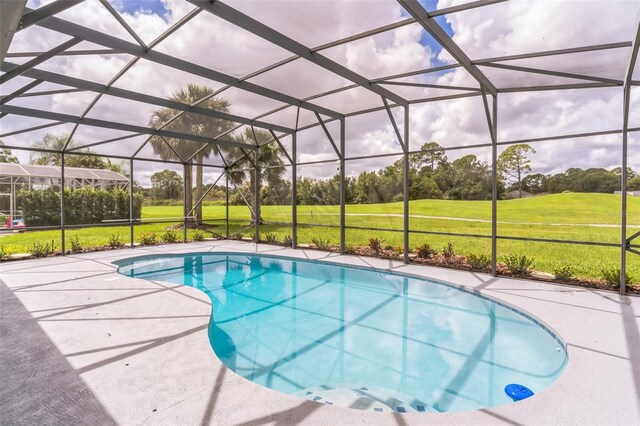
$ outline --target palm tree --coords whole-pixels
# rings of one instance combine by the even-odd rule
[[[46,134],[41,141],[36,142],[32,147],[48,151],[35,151],[30,154],[30,160],[31,164],[44,165],[61,166],[62,162],[62,151],[67,143],[67,149],[74,147],[81,146],[73,139],[69,140],[68,144],[69,135],[62,135]],[[68,167],[74,167],[98,169],[104,169],[111,168],[112,164],[108,159],[94,155],[81,155],[82,153],[87,154],[95,154],[89,149],[81,149],[65,155],[65,165]]]
[[[256,145],[259,147],[258,151],[258,165],[260,172],[260,180],[259,185],[265,182],[269,185],[275,185],[279,179],[281,180],[285,170],[282,154],[277,145],[272,144],[273,140],[271,135],[268,131],[259,129],[246,128],[240,135],[236,136],[236,140],[242,143]],[[238,192],[251,211],[252,219],[252,223],[255,223],[256,213],[253,207],[256,202],[254,194],[255,182],[255,155],[245,155],[235,148],[234,151],[229,151],[230,157],[241,158],[228,173],[229,178],[238,188]],[[248,179],[249,185],[248,197],[241,193],[240,185]],[[262,222],[261,216],[259,221]]]
[[[203,160],[214,154],[220,154],[220,147],[212,143],[208,144],[187,140],[174,138],[165,138],[155,135],[150,140],[154,153],[164,160],[176,160],[184,163],[184,178],[186,189],[185,215],[191,211],[194,199],[198,202],[202,196],[203,184]],[[233,128],[232,122],[192,113],[186,112],[165,126],[163,129],[212,138]],[[213,97],[214,90],[208,87],[189,84],[186,89],[182,89],[169,96],[170,100],[186,104],[193,104],[207,97],[208,99],[198,104],[199,107],[229,113],[231,105],[230,101],[219,97]],[[164,108],[153,112],[149,125],[154,128],[159,128],[176,116],[178,111],[168,108]],[[192,166],[185,163],[195,154],[196,168],[196,187],[195,194],[192,194],[193,185],[192,172]],[[195,211],[197,223],[202,223],[202,205],[200,204]]]
[[[32,148],[49,150],[39,152],[35,151],[31,152],[30,157],[31,164],[61,166],[61,153],[67,141],[68,137],[69,136],[48,134],[44,136],[42,140],[35,143]],[[76,146],[75,140],[69,141],[68,148]]]
[[[17,157],[13,156],[11,149],[5,148],[5,146],[4,142],[0,139],[0,163],[19,163],[19,161]]]

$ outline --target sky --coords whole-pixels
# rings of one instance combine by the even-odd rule
[[[640,3],[636,1],[609,1],[605,9],[599,1],[516,0],[438,17],[437,22],[471,58],[475,59],[632,40],[638,27]],[[622,88],[608,88],[499,94],[498,101],[498,141],[507,141],[622,128]],[[397,2],[388,0],[335,1],[262,1],[230,0],[226,3],[310,47],[402,20],[409,16]],[[292,55],[288,52],[203,11],[154,49],[239,78]],[[324,55],[370,79],[452,63],[452,57],[417,23],[320,52]],[[447,148],[491,142],[481,98],[474,97],[410,106],[410,145],[412,149],[433,140]],[[557,140],[532,144],[536,151],[532,158],[534,173],[557,173],[569,167],[615,167],[620,165],[620,134],[587,138]],[[301,59],[248,81],[301,98],[349,85],[348,81]],[[112,5],[147,44],[195,7],[181,0],[111,0]],[[630,53],[630,48],[508,62],[512,64],[623,80]],[[346,119],[346,150],[349,157],[401,152],[391,124],[385,112],[376,112]],[[163,98],[193,82],[219,89],[221,84],[142,60],[113,85]],[[40,69],[106,84],[132,58],[127,55],[58,56],[40,65]],[[336,173],[335,153],[319,127],[298,133],[299,162],[331,160],[328,164],[301,168],[301,176],[328,177]],[[88,0],[57,16],[129,41],[136,42],[97,0]],[[86,116],[145,126],[155,107],[104,95]],[[10,104],[69,114],[81,114],[95,97],[88,92],[14,99]],[[574,83],[573,79],[480,67],[498,88]],[[360,88],[311,101],[344,113],[383,105],[379,95]],[[65,41],[69,37],[35,26],[15,35],[10,52],[45,51]],[[231,102],[234,114],[253,117],[279,107],[284,104],[234,88],[221,93]],[[478,83],[462,68],[403,79],[399,81],[478,88]],[[48,132],[65,135],[73,126],[63,125],[3,138],[7,145],[31,146]],[[448,89],[427,89],[385,85],[408,100],[465,92]],[[88,143],[123,136],[124,132],[81,126],[75,136],[77,142]],[[142,144],[144,136],[92,148],[101,154],[128,155]],[[0,120],[0,134],[49,122],[42,120],[8,116]],[[385,166],[399,158],[393,157],[347,162],[347,175]],[[291,127],[295,126],[296,110],[290,108],[261,120]],[[640,86],[633,89],[630,122],[631,127],[640,127]],[[490,159],[490,148],[448,150],[450,160],[472,153],[486,161]],[[135,166],[137,180],[145,185],[158,164],[139,161]],[[462,3],[455,0],[430,0],[421,2],[430,11]],[[3,96],[31,81],[27,78],[19,77],[0,87]],[[630,133],[630,152],[640,152],[640,132]],[[299,125],[314,123],[314,114],[301,110]],[[630,155],[630,165],[640,169],[640,155]],[[44,83],[33,91],[58,89],[62,87]],[[398,107],[393,111],[400,128],[405,124]],[[28,7],[37,8],[50,1],[29,0]],[[72,49],[95,49],[93,44],[84,41]],[[155,157],[148,145],[139,153],[143,157]],[[328,127],[337,140],[339,130],[334,122]],[[27,153],[15,151],[23,162],[29,161]],[[21,63],[25,58],[8,58],[10,62]],[[220,160],[212,158],[210,164],[220,164]],[[640,81],[640,68],[634,77]]]

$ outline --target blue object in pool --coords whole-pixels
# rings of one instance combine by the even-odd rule
[[[528,388],[522,385],[516,384],[510,384],[505,387],[505,392],[509,397],[515,401],[519,401],[525,399],[534,395],[534,393]]]
[[[230,369],[245,378],[268,388],[323,403],[382,412],[410,412],[457,411],[492,407],[514,402],[504,391],[504,383],[524,383],[537,390],[545,389],[562,373],[568,360],[564,347],[550,331],[514,309],[445,283],[390,272],[275,256],[238,253],[192,253],[135,258],[119,262],[119,273],[132,277],[190,286],[207,293],[212,305],[209,339],[215,354]]]

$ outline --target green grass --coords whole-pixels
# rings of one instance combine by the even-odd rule
[[[127,246],[130,242],[130,230],[128,226],[114,226],[112,227],[99,227],[75,229],[67,229],[65,234],[66,246],[67,250],[71,249],[70,237],[77,235],[84,248],[88,248],[108,245],[110,236],[114,234],[118,234],[122,242]],[[61,232],[58,230],[48,230],[44,231],[37,231],[12,234],[0,238],[0,242],[9,253],[26,253],[35,242],[49,242],[54,241],[56,250],[61,250]],[[134,230],[134,241],[138,241],[139,236],[144,233],[156,233],[159,241],[162,234],[166,231],[168,226],[173,225],[170,223],[162,223],[160,224],[145,224],[135,225]],[[183,233],[181,229],[174,230],[178,236],[178,241],[182,241]],[[188,229],[188,238],[191,239],[195,230]],[[220,223],[220,229],[216,231],[224,233],[224,223]]]
[[[570,240],[620,243],[620,209],[621,199],[620,195],[567,193],[498,202],[498,235]],[[498,243],[498,258],[511,254],[524,254],[535,259],[534,269],[550,272],[562,264],[571,264],[577,276],[599,278],[603,268],[614,267],[619,261],[620,249],[613,248],[551,243],[525,242],[500,239]],[[491,201],[418,200],[410,202],[410,229],[491,236]],[[310,243],[313,238],[321,236],[338,245],[340,230],[313,225],[339,225],[339,206],[298,206],[298,243]],[[382,204],[346,206],[346,225],[350,226],[402,230],[403,222],[403,202]],[[457,254],[490,254],[491,239],[437,235],[410,234],[410,247],[414,248],[426,242],[439,251],[449,242],[453,243]],[[0,242],[10,253],[23,252],[35,241],[55,241],[59,249],[60,231],[37,231],[0,237]],[[266,223],[261,228],[261,233],[273,232],[281,239],[291,234],[291,225],[277,225],[272,222],[291,222],[291,206],[262,206],[262,216]],[[129,227],[98,227],[67,231],[67,237],[77,234],[84,247],[107,244],[110,233],[120,233],[124,242],[129,242]],[[346,229],[346,242],[347,246],[366,246],[370,237],[377,237],[385,241],[383,245],[401,246],[403,232],[377,231]],[[144,206],[142,214],[144,220],[179,218],[182,213],[182,206]],[[250,211],[244,206],[229,206],[231,235],[248,226],[250,222]],[[203,206],[203,219],[219,225],[217,232],[224,234],[225,206]],[[640,198],[628,197],[628,234],[635,233],[640,225]],[[145,232],[157,232],[159,237],[169,223],[135,225],[136,237]],[[640,256],[628,254],[629,272],[636,281],[640,280]],[[247,236],[254,231],[253,226],[243,232]]]

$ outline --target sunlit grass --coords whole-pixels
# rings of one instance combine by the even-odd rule
[[[579,194],[567,193],[498,202],[498,235],[564,240],[620,243],[620,196],[608,194]],[[500,238],[498,245],[498,258],[511,254],[524,254],[535,259],[534,269],[550,272],[564,264],[571,264],[576,275],[595,278],[601,276],[601,269],[619,265],[620,249],[616,248],[550,243],[516,241]],[[410,202],[410,230],[473,234],[487,237],[491,235],[491,202],[486,201],[420,200]],[[316,225],[340,225],[339,206],[298,206],[298,243],[309,244],[313,238],[321,237],[339,245],[340,230]],[[382,204],[346,205],[346,226],[392,229],[401,231],[403,226],[403,202]],[[439,251],[450,241],[458,254],[490,254],[490,238],[422,234],[412,233],[410,237],[410,247],[414,248],[426,242]],[[129,226],[116,226],[66,230],[67,239],[76,234],[84,247],[107,245],[111,234],[120,234],[122,241],[129,243]],[[60,249],[60,230],[5,235],[0,242],[11,253],[26,252],[34,242],[54,242]],[[260,233],[273,232],[282,240],[291,233],[291,225],[273,224],[277,222],[291,223],[291,206],[262,206],[263,224]],[[403,245],[403,232],[398,232],[346,229],[346,246],[367,246],[370,237],[379,237],[385,246],[397,247]],[[250,224],[250,212],[246,206],[229,206],[230,235],[241,231],[247,237],[255,230]],[[170,220],[182,216],[182,206],[145,206],[142,213],[144,220]],[[204,221],[219,226],[210,232],[225,235],[226,208],[222,206],[203,206]],[[640,230],[640,198],[628,197],[629,234]],[[135,225],[135,240],[146,231],[162,234],[171,223]],[[629,273],[636,279],[640,279],[640,257],[629,254]],[[177,230],[180,241],[183,230]],[[189,230],[189,239],[194,231]]]

